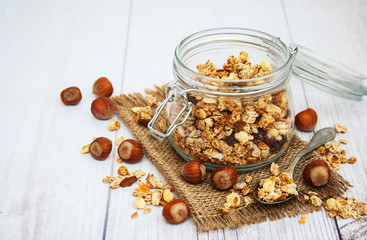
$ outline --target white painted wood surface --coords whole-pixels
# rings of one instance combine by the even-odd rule
[[[324,210],[307,215],[307,222],[304,226],[297,223],[301,216],[253,225],[198,234],[192,219],[176,226],[167,224],[161,215],[161,207],[152,207],[153,211],[145,216],[140,212],[138,219],[130,219],[130,215],[135,211],[132,205],[132,189],[110,191],[107,185],[101,184],[101,178],[117,171],[115,150],[106,161],[95,161],[90,156],[80,154],[81,147],[97,136],[105,136],[114,139],[119,136],[132,137],[125,125],[117,132],[107,131],[107,122],[96,120],[90,113],[90,104],[94,97],[90,90],[94,80],[101,76],[107,76],[113,83],[115,90],[114,95],[136,91],[172,80],[172,59],[175,46],[187,35],[205,28],[227,26],[253,28],[265,31],[280,37],[286,42],[296,42],[318,51],[367,73],[367,32],[367,2],[362,0],[344,1],[321,0],[317,1],[241,1],[237,0],[221,1],[170,1],[166,0],[146,1],[141,0],[121,1],[80,1],[0,0],[0,63],[1,83],[0,108],[2,112],[0,123],[1,134],[0,169],[0,239],[257,239],[366,239],[366,217],[358,221],[329,218]],[[322,92],[293,78],[291,83],[296,112],[312,106],[319,114],[318,129],[338,122],[349,126],[348,133],[339,137],[348,139],[349,143],[346,148],[350,156],[356,156],[358,160],[355,165],[342,165],[339,172],[355,186],[344,195],[367,202],[367,158],[365,153],[367,148],[367,100],[352,102]],[[63,106],[59,98],[60,90],[76,84],[82,90],[83,98],[79,105],[72,107]],[[156,167],[146,157],[141,163],[127,166],[131,171],[139,168],[161,176]],[[312,134],[299,133],[303,139],[309,140]]]

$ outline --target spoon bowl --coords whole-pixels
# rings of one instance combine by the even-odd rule
[[[258,198],[258,191],[260,183],[260,181],[258,181],[254,187],[253,190],[253,196],[256,201],[263,204],[272,205],[279,204],[287,201],[293,198],[296,195],[291,195],[287,198],[283,200],[279,201],[269,202],[264,201]]]
[[[288,173],[291,177],[293,180],[293,175],[295,167],[301,158],[308,153],[320,146],[334,139],[336,135],[334,128],[328,127],[329,128],[324,128],[317,131],[312,138],[306,147],[293,159],[288,168],[283,171],[284,173]],[[267,202],[260,199],[259,199],[258,195],[258,191],[260,183],[260,179],[255,185],[253,189],[253,195],[255,200],[260,203],[270,205],[282,203],[287,201],[293,198],[296,195],[291,195],[287,198],[284,200],[271,202]]]

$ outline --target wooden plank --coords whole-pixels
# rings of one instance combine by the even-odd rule
[[[319,1],[315,2],[303,1],[285,1],[286,10],[290,20],[290,28],[296,42],[318,51],[363,73],[367,73],[365,54],[367,47],[365,40],[367,36],[365,32],[360,30],[367,27],[367,19],[365,13],[367,6],[366,1],[350,1],[346,2],[340,1]],[[343,135],[339,134],[336,139],[346,139],[350,141],[345,148],[348,152],[348,156],[356,156],[358,160],[356,164],[350,165],[342,165],[339,173],[355,186],[344,195],[347,197],[353,197],[361,201],[367,202],[367,194],[364,190],[367,186],[367,179],[366,175],[367,165],[365,161],[365,157],[364,150],[367,146],[367,141],[365,137],[367,120],[367,101],[365,97],[361,102],[348,101],[325,93],[308,85],[305,85],[306,94],[309,105],[315,108],[319,114],[319,122],[317,128],[320,128],[332,125],[337,122],[348,126],[348,133]],[[355,221],[350,219],[346,220],[337,217],[337,222],[343,239],[350,239],[363,236],[365,232],[363,220]],[[296,18],[299,21],[291,21]]]
[[[101,180],[111,167],[111,159],[104,161],[96,161],[89,156],[80,154],[82,146],[90,142],[94,136],[104,136],[113,138],[116,133],[107,131],[107,122],[94,119],[90,112],[90,104],[94,97],[91,92],[93,81],[102,75],[109,77],[118,89],[121,79],[128,4],[121,1],[110,1],[106,3],[99,1],[36,1],[6,1],[1,3],[0,40],[0,72],[6,77],[2,79],[1,109],[8,114],[1,119],[2,138],[0,142],[3,147],[1,152],[2,166],[0,170],[0,235],[5,239],[101,239],[103,234],[108,189],[101,184]],[[72,85],[80,86],[83,98],[79,105],[72,107],[63,106],[59,96],[61,90]]]

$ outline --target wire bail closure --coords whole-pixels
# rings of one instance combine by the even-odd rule
[[[166,92],[166,99],[160,104],[156,110],[154,117],[149,121],[148,126],[149,131],[150,129],[150,134],[155,138],[162,141],[163,140],[170,136],[173,131],[179,126],[183,124],[186,121],[190,114],[192,110],[192,103],[188,101],[187,96],[187,91],[183,91],[180,87],[176,86],[177,81],[174,82],[166,86],[165,90]],[[185,104],[184,102],[183,107],[180,111],[166,131],[165,133],[162,133],[157,130],[153,127],[157,119],[164,108],[168,102],[171,102],[176,100],[174,93],[170,92],[175,89],[179,90],[178,94],[181,98],[185,99]],[[181,116],[186,109],[187,113],[184,118],[181,122],[177,123],[176,122]]]

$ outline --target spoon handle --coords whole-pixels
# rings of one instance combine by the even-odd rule
[[[306,154],[318,147],[334,139],[336,135],[334,128],[328,127],[329,128],[324,128],[317,131],[312,138],[306,147],[294,158],[289,166],[284,172],[289,173],[292,177],[293,179],[293,172],[295,167],[300,159]]]

